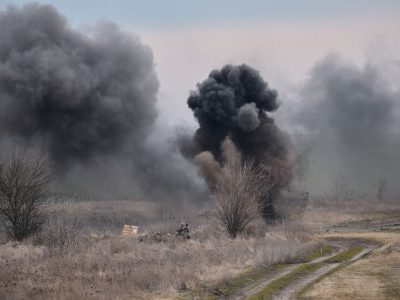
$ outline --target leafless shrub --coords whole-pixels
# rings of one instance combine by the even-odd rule
[[[53,218],[34,236],[32,240],[35,245],[41,245],[45,246],[50,256],[60,255],[68,253],[77,243],[80,232],[80,226],[79,222],[75,219],[69,219]]]
[[[378,181],[377,188],[377,197],[379,201],[381,201],[385,198],[384,197],[386,190],[386,182],[387,184],[386,178],[382,178]]]
[[[47,190],[48,184],[51,179],[51,172],[47,160],[43,157],[28,156],[15,150],[10,157],[0,160],[0,216],[5,226],[7,232],[13,239],[20,240],[38,231],[45,221],[46,217],[44,210],[44,206],[49,195]]]
[[[331,177],[332,186],[331,195],[335,202],[339,202],[343,201],[350,200],[354,193],[353,192],[349,187],[348,182],[348,177],[343,174],[337,173]]]
[[[238,163],[228,163],[223,167],[219,176],[216,180],[213,190],[217,203],[217,218],[226,230],[231,238],[235,238],[238,234],[243,232],[247,225],[260,216],[260,212],[266,203],[265,198],[268,194],[269,189],[274,185],[269,186],[268,175],[268,168],[254,165],[252,161],[247,161],[242,164]]]

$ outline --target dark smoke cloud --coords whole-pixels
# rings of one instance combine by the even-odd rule
[[[70,28],[64,18],[53,7],[30,4],[20,8],[10,7],[0,14],[0,95],[1,100],[0,123],[2,134],[18,137],[26,143],[39,139],[57,163],[64,164],[73,161],[85,161],[102,154],[113,154],[135,145],[148,135],[157,115],[154,105],[159,85],[154,70],[152,54],[149,48],[141,44],[139,40],[121,31],[114,24],[100,24],[94,28],[91,36],[84,35]]]
[[[51,6],[34,4],[28,4],[21,8],[11,6],[0,13],[0,132],[2,149],[11,144],[26,148],[39,148],[51,157],[60,171],[62,185],[87,192],[116,192],[149,198],[180,200],[184,197],[201,195],[201,184],[192,179],[190,168],[185,161],[173,153],[171,147],[151,142],[148,138],[153,132],[154,123],[157,117],[156,103],[159,84],[156,76],[151,49],[140,42],[139,38],[123,32],[115,24],[107,23],[98,24],[85,34],[70,27],[64,17]]]
[[[274,192],[276,197],[280,189],[287,184],[290,176],[289,159],[290,161],[289,138],[274,123],[273,119],[268,116],[266,112],[272,112],[278,109],[279,105],[276,91],[270,88],[257,71],[249,66],[244,64],[239,66],[228,65],[219,70],[212,71],[207,79],[197,85],[197,90],[192,92],[187,101],[189,106],[199,123],[199,127],[192,140],[186,139],[182,141],[182,152],[190,157],[196,156],[197,161],[206,162],[206,166],[202,166],[208,173],[215,168],[215,164],[210,161],[210,155],[200,154],[206,151],[210,152],[212,156],[220,165],[224,165],[223,144],[228,136],[244,160],[251,159],[260,164],[267,164],[273,166],[278,183]]]
[[[377,71],[371,66],[367,66],[363,69],[346,63],[336,56],[329,56],[313,68],[311,75],[302,93],[302,98],[306,101],[307,107],[300,115],[301,121],[309,130],[314,131],[328,130],[337,135],[344,143],[369,143],[371,139],[378,139],[389,130],[395,117],[393,111],[397,97],[390,89]]]
[[[238,123],[240,128],[246,132],[250,132],[255,130],[260,125],[260,121],[258,117],[258,110],[254,102],[249,104],[245,104],[239,109],[238,118]]]
[[[211,72],[208,78],[197,86],[197,91],[192,92],[187,102],[199,123],[200,127],[195,134],[195,141],[201,151],[210,151],[219,159],[221,152],[221,145],[227,135],[232,134],[232,138],[235,143],[238,142],[238,147],[243,146],[240,142],[242,137],[248,139],[251,135],[257,131],[272,131],[277,130],[271,118],[267,117],[266,112],[271,112],[275,110],[279,107],[276,91],[269,88],[267,84],[261,77],[257,71],[247,65],[235,66],[228,65],[220,70],[215,70]],[[268,136],[263,138],[267,147],[273,149],[275,144],[273,140],[269,140]],[[276,152],[277,155],[285,153]],[[257,123],[264,126],[256,126]],[[257,114],[254,110],[259,110]],[[265,155],[265,151],[260,155]]]
[[[318,145],[313,154],[316,163],[312,174],[315,178],[338,172],[345,175],[353,189],[369,192],[374,192],[376,182],[381,178],[386,178],[393,183],[400,174],[400,158],[398,149],[400,142],[398,131],[394,126],[396,118],[395,111],[400,99],[398,91],[394,90],[384,78],[380,68],[370,65],[360,68],[345,61],[336,56],[329,56],[314,67],[301,93],[302,107],[296,117],[297,122],[313,135]]]

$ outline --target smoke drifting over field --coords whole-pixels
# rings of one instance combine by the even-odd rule
[[[212,71],[207,79],[197,85],[197,90],[192,92],[187,101],[189,106],[199,123],[199,128],[192,139],[182,139],[182,152],[189,157],[194,157],[195,161],[200,164],[204,175],[209,178],[216,169],[223,166],[227,158],[226,152],[230,145],[236,148],[243,160],[252,159],[258,164],[266,164],[273,167],[276,184],[273,197],[276,197],[280,189],[288,183],[290,175],[290,164],[289,137],[275,125],[273,119],[266,114],[279,108],[277,92],[270,88],[255,69],[244,64],[239,66],[228,65],[219,70]],[[263,213],[270,214],[270,207]],[[232,142],[226,141],[228,137]]]
[[[157,114],[154,107],[158,88],[158,82],[154,71],[152,55],[150,49],[142,45],[139,40],[120,31],[114,24],[101,24],[94,28],[91,37],[85,36],[67,26],[66,20],[51,7],[32,4],[21,9],[11,8],[0,15],[0,84],[1,100],[0,121],[3,134],[20,137],[22,141],[29,143],[34,139],[40,139],[56,162],[60,164],[66,164],[72,161],[86,161],[103,154],[111,154],[142,145],[141,141],[149,132]]]
[[[315,66],[312,71],[311,77],[307,82],[302,95],[307,104],[301,114],[301,121],[310,131],[330,131],[339,137],[341,142],[347,145],[357,146],[364,144],[373,144],[387,133],[392,125],[395,117],[393,110],[398,96],[393,92],[380,75],[373,67],[367,66],[363,69],[347,64],[336,57],[330,56]]]
[[[335,56],[329,56],[314,67],[309,78],[301,92],[302,105],[296,119],[307,131],[313,135],[318,147],[313,152],[313,156],[316,161],[315,168],[312,172],[317,183],[322,187],[321,182],[316,178],[322,174],[330,174],[339,173],[347,178],[349,187],[357,190],[372,193],[376,188],[376,184],[379,179],[386,178],[392,183],[392,192],[399,192],[394,183],[400,174],[400,157],[398,149],[400,142],[399,130],[395,128],[396,112],[400,98],[398,91],[386,81],[380,69],[371,65],[367,65],[363,68],[352,65]]]
[[[155,194],[160,197],[176,198],[180,192],[195,194],[199,188],[186,173],[183,160],[176,164],[179,158],[171,154],[166,147],[151,147],[148,140],[157,116],[156,105],[159,84],[155,71],[151,49],[140,42],[139,38],[123,32],[114,24],[107,23],[99,24],[84,34],[70,27],[65,19],[53,7],[30,4],[21,8],[11,7],[0,13],[0,130],[2,148],[12,144],[25,148],[38,148],[49,155],[66,181],[76,187],[124,191],[125,189],[146,195]]]

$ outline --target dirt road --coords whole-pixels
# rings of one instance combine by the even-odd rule
[[[345,246],[347,250],[342,250],[343,252],[355,247],[362,247],[362,250],[357,254],[347,260],[344,260],[340,262],[332,262],[325,264],[314,272],[309,274],[290,284],[273,296],[272,299],[276,300],[291,299],[295,299],[298,293],[304,288],[330,272],[341,265],[350,263],[362,258],[363,257],[373,250],[377,248],[377,244],[370,244],[362,242],[356,240],[352,240],[351,242],[346,241]],[[325,261],[330,259],[326,259],[322,261]]]
[[[258,299],[294,299],[303,288],[342,265],[347,264],[362,258],[375,248],[377,248],[377,244],[367,242],[362,240],[351,239],[333,240],[329,242],[334,250],[331,254],[318,258],[306,263],[292,264],[279,271],[262,278],[239,291],[233,295],[231,295],[226,299],[249,299],[253,300]]]
[[[393,243],[378,243],[379,236],[383,234],[396,234],[400,229],[400,216],[396,215],[382,219],[367,219],[359,221],[340,224],[323,230],[327,232],[332,233],[335,239],[329,239],[328,242],[334,250],[332,253],[306,263],[291,264],[250,284],[225,299],[247,299],[251,300],[266,299],[301,299],[305,292],[313,288],[314,284],[324,279],[329,280],[331,276],[344,267],[357,261],[362,262],[368,260],[367,256],[374,250],[378,252],[382,251],[389,246],[393,248]],[[371,236],[371,239],[367,238],[353,238],[365,234]]]
[[[301,264],[293,264],[288,266],[282,270],[268,275],[267,277],[261,278],[255,282],[247,286],[233,295],[229,296],[228,299],[237,300],[242,299],[246,299],[254,295],[274,280],[282,277],[288,274],[293,271],[296,267]],[[325,259],[332,257],[338,253],[338,252],[343,250],[342,245],[337,245],[337,247],[332,248],[335,250],[329,255],[320,257],[316,259],[311,261],[310,263],[318,263]]]

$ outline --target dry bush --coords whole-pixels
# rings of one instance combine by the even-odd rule
[[[254,165],[252,161],[247,161],[242,164],[238,163],[227,163],[222,169],[213,187],[213,193],[217,201],[217,217],[220,222],[225,228],[231,238],[236,238],[238,234],[242,233],[248,225],[258,217],[266,204],[264,200],[269,190],[273,185],[268,186],[268,173],[265,168]]]
[[[386,193],[387,186],[387,182],[386,178],[380,178],[377,184],[377,199],[380,201],[384,200],[384,197]]]
[[[80,226],[79,222],[75,219],[67,219],[56,217],[49,220],[46,224],[32,239],[33,245],[41,245],[45,246],[50,256],[58,255],[67,253],[75,247],[78,242],[78,238],[80,233]]]
[[[346,175],[338,173],[334,174],[336,175],[331,176],[331,179],[332,185],[330,194],[332,199],[333,199],[337,202],[340,202],[352,199],[354,195],[354,191],[350,189],[348,182],[349,181]]]
[[[13,239],[20,240],[38,231],[46,220],[44,209],[48,195],[47,187],[51,178],[51,172],[46,159],[42,157],[29,156],[16,151],[15,150],[9,158],[0,160],[0,217],[3,221],[7,232]]]

